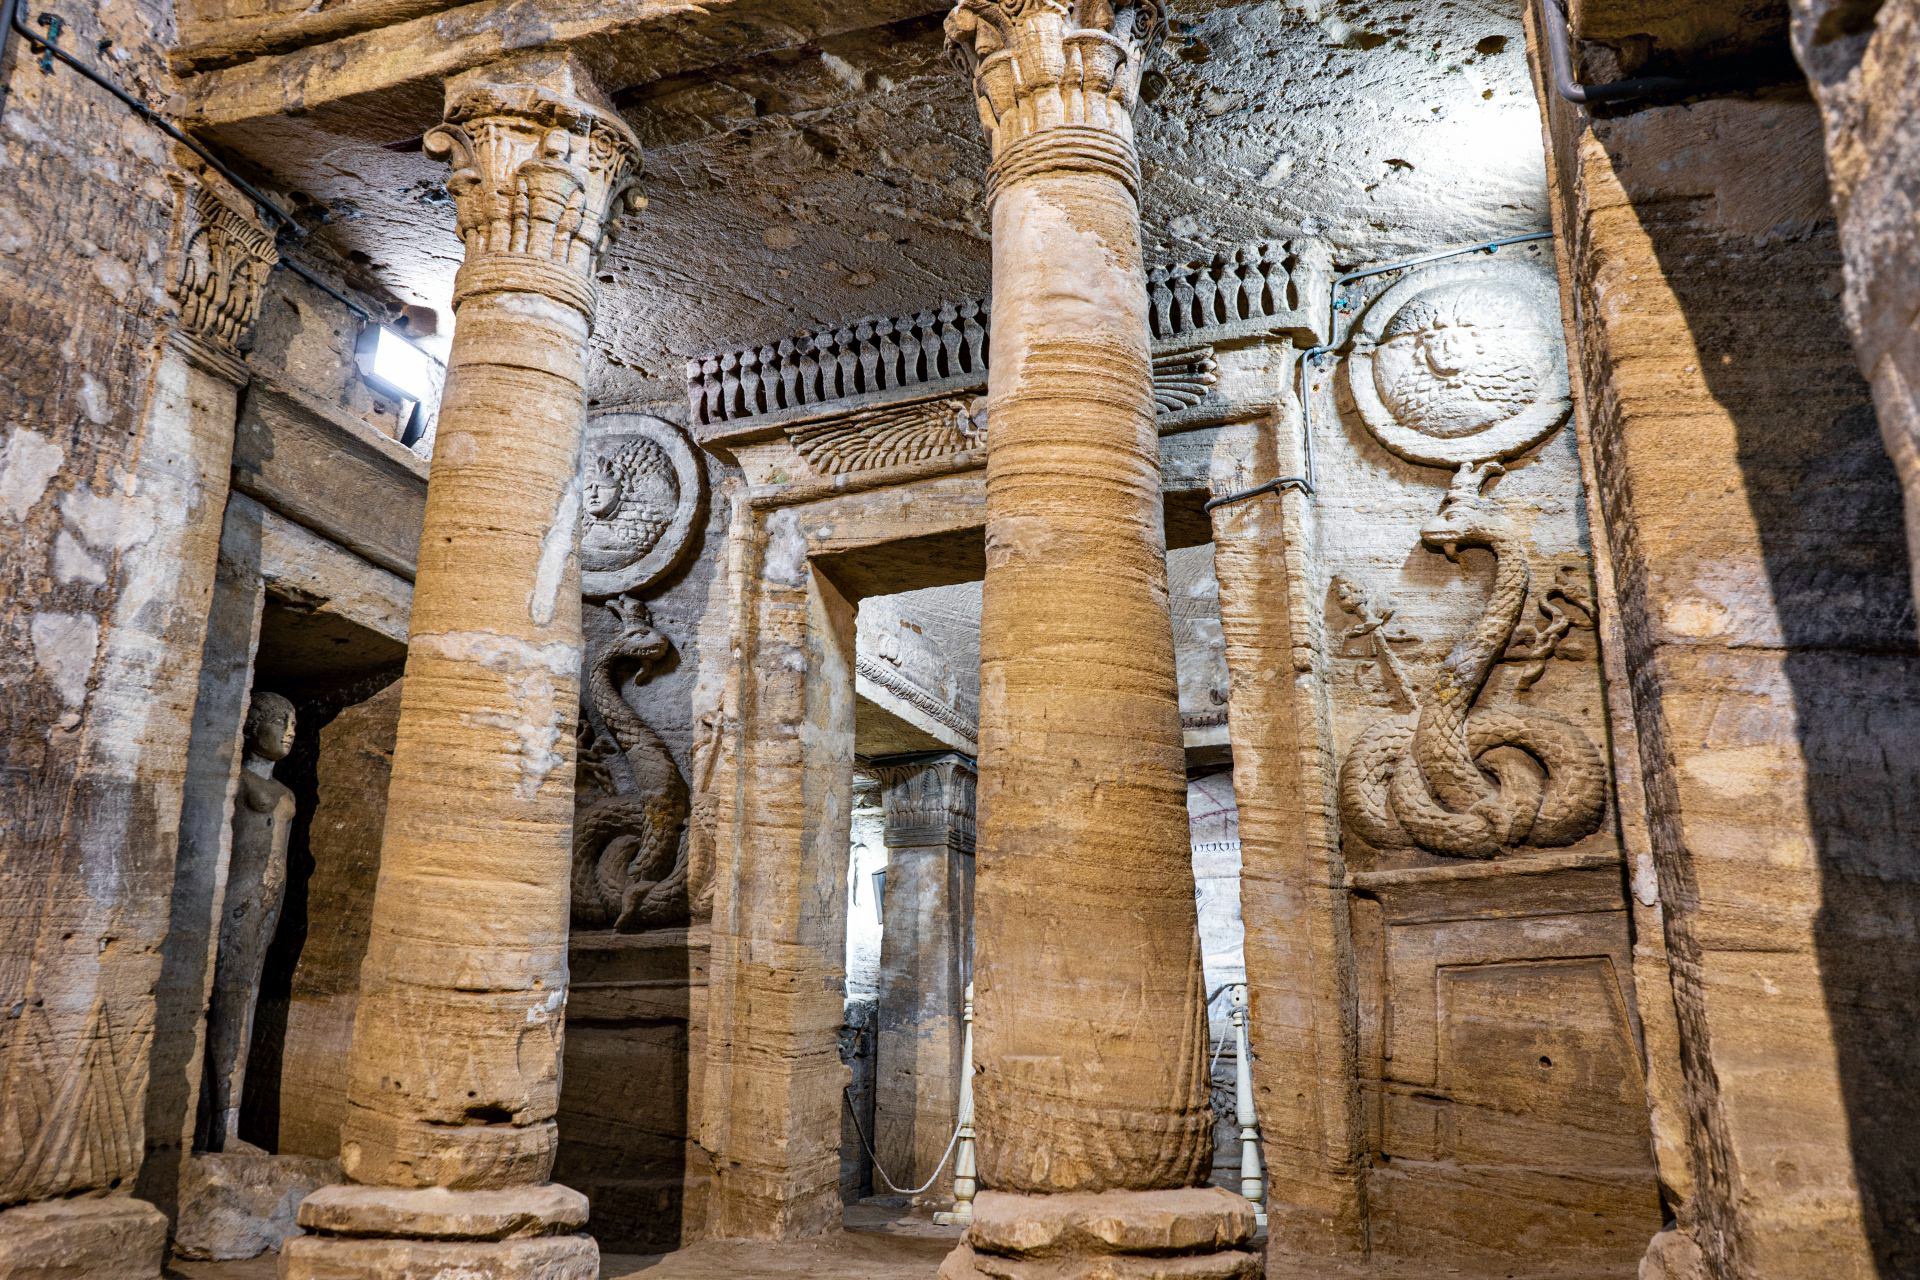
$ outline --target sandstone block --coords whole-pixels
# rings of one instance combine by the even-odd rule
[[[597,1245],[588,1237],[578,1235],[497,1241],[423,1241],[305,1236],[289,1240],[281,1256],[280,1280],[597,1280],[600,1266]]]
[[[1116,1191],[1035,1196],[983,1191],[975,1202],[973,1222],[962,1245],[942,1263],[940,1280],[1234,1280],[1259,1274],[1259,1254],[1250,1247],[1256,1226],[1251,1203],[1223,1188],[1209,1187],[1151,1191]]]
[[[301,1232],[295,1217],[301,1203],[314,1192],[340,1178],[338,1162],[311,1157],[235,1151],[193,1154],[187,1163],[174,1249],[179,1256],[195,1259],[240,1260],[279,1250],[284,1240]]]
[[[496,1241],[576,1230],[587,1222],[587,1198],[577,1191],[556,1184],[483,1191],[455,1191],[442,1188],[407,1189],[341,1184],[319,1190],[300,1206],[299,1225],[318,1232],[370,1236],[485,1241]]]
[[[1077,1193],[1046,1196],[1025,1196],[987,1191],[978,1195],[968,1241],[976,1247],[992,1253],[1026,1257],[1043,1257],[1071,1254],[1189,1253],[1242,1246],[1255,1232],[1254,1208],[1243,1198],[1219,1187],[1168,1190]]]
[[[153,1205],[127,1197],[39,1202],[0,1212],[0,1280],[156,1280],[160,1276],[166,1241],[167,1221]]]

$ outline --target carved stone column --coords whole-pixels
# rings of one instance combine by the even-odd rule
[[[427,153],[448,159],[465,259],[455,284],[456,330],[428,495],[383,848],[353,1043],[341,1160],[352,1185],[327,1188],[305,1201],[298,1219],[313,1235],[290,1242],[281,1267],[285,1278],[461,1276],[592,1280],[599,1265],[579,1193],[550,1183],[567,978],[569,872],[581,631],[576,479],[585,419],[587,342],[594,312],[593,274],[612,222],[626,203],[639,156],[635,138],[568,60],[547,58],[481,69],[448,82],[446,122],[426,136]]]
[[[905,1186],[918,1186],[932,1177],[949,1145],[956,1120],[961,1080],[964,994],[972,966],[972,921],[975,833],[975,769],[965,756],[951,754],[916,763],[878,766],[884,790],[886,866],[878,1003],[877,1071],[874,1142],[881,1165]],[[950,1184],[937,1181],[926,1197],[944,1203],[951,1198]]]
[[[976,1089],[982,1192],[966,1239],[943,1267],[943,1276],[1020,1275],[1101,1254],[1103,1275],[1145,1266],[1197,1277],[1252,1275],[1252,1209],[1231,1192],[1204,1188],[1213,1137],[1205,1077],[1207,1045],[1166,569],[1132,117],[1144,62],[1164,18],[1157,0],[963,0],[947,21],[949,40],[971,71],[990,145],[994,262],[994,345],[989,387],[987,562],[981,631],[980,828],[976,898]],[[1118,1260],[1151,1252],[1152,1264]]]

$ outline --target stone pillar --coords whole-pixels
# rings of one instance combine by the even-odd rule
[[[1885,445],[1903,488],[1910,565],[1916,601],[1920,601],[1920,303],[1920,86],[1920,6],[1908,0],[1882,4],[1842,0],[1793,0],[1795,47],[1821,109],[1826,141],[1826,160],[1845,264],[1844,310],[1854,337],[1859,367],[1871,385]]]
[[[1321,641],[1307,563],[1313,516],[1308,495],[1285,489],[1222,506],[1212,512],[1222,632],[1232,686],[1229,721],[1242,849],[1241,893],[1253,1033],[1259,1052],[1253,1064],[1268,1180],[1269,1236],[1276,1256],[1284,1249],[1321,1257],[1366,1252],[1363,1177],[1365,1142],[1357,1083],[1355,969],[1333,782],[1337,767],[1325,707]],[[1289,393],[1274,420],[1224,428],[1214,455],[1213,490],[1218,495],[1242,491],[1273,477],[1302,474],[1300,406]],[[1283,387],[1294,385],[1291,359],[1280,376]]]
[[[923,762],[878,767],[884,789],[886,866],[877,1023],[877,1092],[874,1140],[880,1164],[905,1187],[919,1186],[933,1176],[952,1139],[959,1099],[965,989],[972,970],[975,824],[975,769],[967,757],[953,753]],[[941,1180],[925,1196],[944,1205],[951,1197],[950,1184]]]
[[[0,593],[0,633],[14,665],[0,662],[8,706],[0,714],[0,903],[0,1093],[0,1277],[82,1274],[106,1280],[159,1276],[168,1224],[154,1205],[130,1195],[147,1151],[154,1074],[180,1068],[170,1033],[192,1034],[198,987],[181,994],[164,962],[185,794],[200,780],[195,717],[240,392],[249,376],[240,355],[276,252],[250,204],[216,178],[185,167],[167,172],[176,198],[167,254],[155,243],[92,247],[95,260],[127,281],[111,300],[93,299],[66,278],[67,309],[45,320],[72,335],[55,362],[87,385],[76,404],[38,393],[25,375],[1,399],[0,473],[7,477],[0,526],[19,571]],[[158,286],[157,267],[174,306],[153,346],[120,329],[129,288]],[[177,1174],[188,1098],[163,1074],[153,1140]],[[23,370],[41,365],[25,335],[41,329],[31,317],[8,325]],[[106,199],[107,177],[67,175],[46,188],[92,180]],[[8,296],[52,296],[10,280]],[[15,261],[53,251],[39,242]],[[170,1202],[170,1192],[142,1185],[140,1191]],[[31,192],[47,174],[18,179]]]
[[[1058,1256],[1181,1254],[1183,1275],[1252,1275],[1252,1208],[1231,1192],[1204,1188],[1212,1148],[1203,993],[1169,607],[1132,120],[1144,60],[1163,20],[1158,2],[963,0],[946,22],[950,42],[971,70],[992,155],[989,183],[994,252],[994,356],[990,378],[987,557],[981,632],[980,831],[976,913],[976,1093],[982,1186],[974,1221],[943,1276],[1022,1275]]]
[[[323,1189],[302,1204],[299,1223],[316,1234],[288,1242],[281,1273],[290,1279],[485,1274],[497,1279],[592,1280],[598,1265],[581,1194],[550,1183],[565,1007],[575,735],[581,650],[577,471],[585,420],[587,343],[594,310],[593,272],[639,160],[635,138],[568,58],[533,58],[471,72],[448,81],[446,122],[426,136],[428,154],[448,158],[465,259],[455,284],[456,330],[428,494],[381,862],[354,1034],[341,1156],[350,1184]]]
[[[1803,97],[1741,94],[1624,109],[1598,119],[1543,91],[1555,220],[1568,305],[1578,430],[1596,533],[1601,618],[1616,620],[1624,682],[1610,685],[1638,732],[1615,758],[1623,802],[1641,804],[1652,866],[1634,865],[1631,890],[1664,924],[1689,1158],[1661,1143],[1663,1180],[1687,1196],[1671,1206],[1680,1230],[1655,1239],[1641,1275],[1878,1277],[1903,1273],[1920,1253],[1920,1158],[1913,1143],[1884,1139],[1920,1125],[1920,1039],[1912,1034],[1913,993],[1920,988],[1920,896],[1912,837],[1920,821],[1920,653],[1914,645],[1900,487],[1882,455],[1869,387],[1859,378],[1836,294],[1846,237],[1828,215],[1818,109]],[[1742,183],[1764,198],[1737,211],[1716,201]]]

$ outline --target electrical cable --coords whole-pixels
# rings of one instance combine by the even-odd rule
[[[1535,15],[1547,45],[1551,76],[1556,91],[1567,101],[1582,106],[1603,105],[1652,96],[1684,93],[1698,87],[1691,81],[1673,76],[1648,76],[1627,78],[1599,85],[1584,85],[1578,81],[1573,66],[1570,22],[1562,0],[1539,0]]]
[[[20,17],[24,0],[5,0],[5,27],[0,29],[0,59],[4,59],[14,35],[25,37],[43,73],[50,73],[56,61],[112,95],[145,122],[195,154],[280,227],[274,238],[281,253],[278,264],[333,298],[367,324],[383,325],[380,316],[299,262],[285,256],[289,241],[304,240],[308,233],[292,214],[232,169],[203,144],[179,128],[155,108],[122,88],[116,82],[58,46],[65,23],[58,15],[43,12],[38,19],[45,32],[36,34]],[[438,364],[445,364],[408,335],[392,329],[393,334]]]
[[[1313,419],[1307,380],[1312,363],[1321,356],[1337,352],[1340,343],[1312,347],[1301,354],[1297,384],[1302,428],[1303,475],[1276,478],[1250,488],[1212,499],[1202,509],[1209,514],[1217,508],[1280,490],[1297,489],[1310,497],[1316,493]],[[1389,263],[1362,268],[1336,276],[1330,286],[1330,325],[1334,313],[1347,311],[1348,300],[1340,291],[1352,282],[1448,258],[1479,252],[1493,253],[1506,246],[1554,239],[1550,231],[1490,239],[1463,247],[1440,250]]]

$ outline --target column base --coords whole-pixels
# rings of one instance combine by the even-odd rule
[[[579,1231],[587,1219],[586,1197],[557,1183],[501,1190],[461,1191],[338,1185],[319,1190],[302,1203],[297,1220],[312,1234],[287,1240],[280,1255],[280,1280],[441,1280],[472,1276],[496,1280],[598,1280],[599,1256],[596,1242]]]
[[[1255,1226],[1253,1208],[1246,1200],[1223,1189],[1210,1187],[1173,1190],[1024,1195],[986,1191],[976,1197],[972,1222],[960,1246],[944,1260],[939,1280],[1252,1280],[1260,1274],[1260,1255],[1252,1248]]]
[[[167,1219],[156,1207],[124,1195],[103,1198],[48,1201],[22,1205],[0,1212],[0,1280],[65,1280],[83,1276],[91,1280],[156,1280],[161,1274],[166,1247]]]

